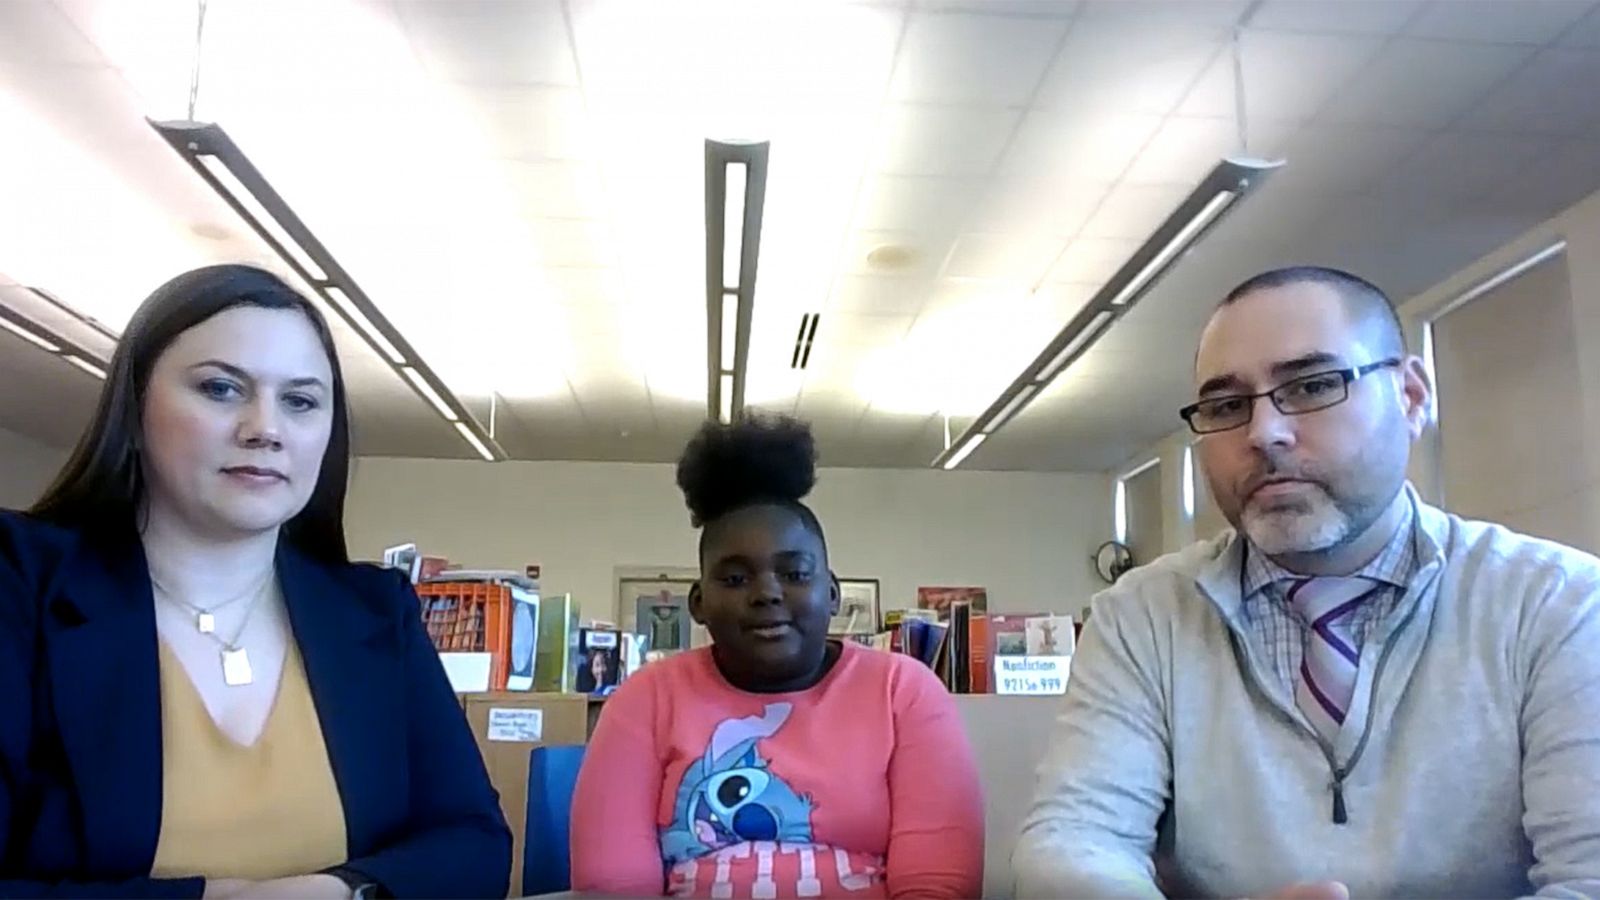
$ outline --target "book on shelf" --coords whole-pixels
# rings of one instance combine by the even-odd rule
[[[989,616],[976,614],[971,617],[969,656],[970,660],[969,675],[969,692],[979,694],[991,692],[990,652],[988,646],[989,636]]]
[[[545,595],[541,600],[541,614],[539,618],[535,671],[535,689],[541,692],[567,692],[573,690],[573,676],[572,659],[576,654],[578,635],[578,613],[571,594]]]
[[[945,676],[947,688],[954,693],[968,693],[971,689],[970,669],[971,659],[970,653],[971,625],[973,610],[972,604],[964,600],[956,600],[950,604]]]
[[[993,614],[989,618],[989,649],[991,657],[1000,656],[1071,656],[1075,648],[1075,632],[1073,616],[1067,614],[1032,612],[1020,613]]]
[[[575,691],[596,696],[608,696],[622,681],[622,636],[620,630],[606,623],[598,627],[582,627],[578,629],[578,636],[572,660],[572,679]]]

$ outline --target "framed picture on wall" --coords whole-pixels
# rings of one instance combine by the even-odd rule
[[[692,621],[689,613],[688,596],[695,579],[691,576],[671,573],[659,573],[654,576],[623,576],[618,578],[618,623],[623,632],[639,635],[647,651],[674,653],[708,644],[709,635]]]
[[[971,612],[975,614],[987,613],[987,589],[979,587],[920,587],[917,593],[919,609],[931,610],[937,613],[940,620],[948,619],[950,604],[960,600],[971,604]]]
[[[841,596],[839,612],[830,622],[829,633],[833,635],[865,635],[876,634],[881,628],[880,585],[878,579],[849,579],[839,578]]]

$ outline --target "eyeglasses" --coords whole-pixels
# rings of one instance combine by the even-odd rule
[[[1261,393],[1246,395],[1234,395],[1204,399],[1181,409],[1179,414],[1196,434],[1207,434],[1231,430],[1248,424],[1252,418],[1256,400],[1267,396],[1279,412],[1285,415],[1301,415],[1318,411],[1337,405],[1348,399],[1351,383],[1379,369],[1401,365],[1401,359],[1390,358],[1355,368],[1327,371],[1299,377]]]

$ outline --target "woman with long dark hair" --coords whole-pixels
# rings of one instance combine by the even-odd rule
[[[342,522],[350,449],[347,395],[328,326],[318,310],[279,278],[261,269],[230,264],[191,271],[161,286],[137,311],[119,342],[92,422],[54,484],[28,514],[0,514],[0,895],[353,897],[357,896],[505,896],[511,840],[479,754],[419,617],[418,601],[403,576],[348,560]]]

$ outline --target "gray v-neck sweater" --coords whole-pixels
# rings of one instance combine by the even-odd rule
[[[1568,548],[1448,514],[1417,501],[1419,569],[1393,613],[1364,646],[1348,726],[1331,748],[1319,741],[1246,641],[1239,622],[1243,544],[1230,533],[1138,569],[1095,598],[1054,736],[1014,856],[1017,894],[1024,897],[1259,896],[1298,881],[1341,880],[1359,897],[1600,896],[1600,560]]]

